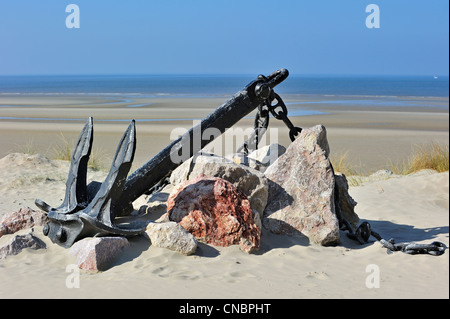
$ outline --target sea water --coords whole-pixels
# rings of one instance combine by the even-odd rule
[[[65,76],[0,76],[0,93],[29,94],[136,94],[162,96],[175,96],[204,97],[234,94],[257,77],[253,75],[83,75]],[[334,95],[380,96],[449,97],[449,77],[421,76],[311,76],[290,75],[276,90],[281,94]]]

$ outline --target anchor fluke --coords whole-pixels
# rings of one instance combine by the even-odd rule
[[[87,236],[102,236],[109,235],[132,236],[142,233],[145,229],[144,225],[140,228],[132,228],[120,227],[115,224],[115,210],[123,190],[127,176],[133,162],[136,145],[136,136],[135,121],[133,120],[122,137],[114,157],[110,172],[101,186],[95,182],[86,187],[87,163],[89,159],[92,143],[93,122],[91,117],[83,129],[73,155],[68,180],[66,184],[66,195],[63,204],[57,208],[52,208],[47,204],[39,199],[35,200],[36,205],[48,213],[50,223],[44,227],[44,233],[54,242],[66,248],[71,246],[76,241]]]

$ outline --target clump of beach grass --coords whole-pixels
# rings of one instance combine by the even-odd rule
[[[337,157],[332,157],[330,160],[333,166],[334,171],[341,173],[346,176],[349,186],[358,186],[362,184],[362,178],[361,176],[365,175],[354,165],[349,163],[348,156],[348,152],[347,152]]]
[[[61,132],[59,136],[60,140],[60,143],[56,144],[53,148],[52,150],[53,154],[53,159],[59,160],[70,161],[71,159],[72,153],[73,143],[70,143],[68,139],[67,139]]]
[[[29,139],[25,144],[15,144],[14,151],[16,152],[33,155],[38,153],[38,151],[34,143],[33,139]]]
[[[39,150],[32,138],[26,143],[21,145],[17,144],[12,151],[26,154],[33,155],[40,153],[54,160],[71,161],[72,153],[74,149],[75,145],[74,140],[68,138],[61,132],[58,139],[61,140],[52,147],[50,147],[45,151]],[[101,159],[106,157],[106,152],[101,149],[92,149],[90,157],[88,164],[88,168],[89,167],[95,171],[104,170],[106,169],[106,167]]]
[[[396,164],[390,163],[390,170],[395,174],[402,175],[406,175],[417,172],[421,170],[428,169],[435,170],[438,172],[444,172],[449,170],[449,146],[435,143],[431,143],[430,145],[415,145],[413,153],[407,161],[401,162]]]
[[[349,163],[348,158],[348,152],[347,152],[342,155],[336,158],[332,157],[330,160],[333,166],[333,168],[335,172],[339,172],[347,176],[348,175],[354,175],[358,174],[354,166]]]
[[[75,143],[66,138],[61,132],[60,134],[60,142],[53,147],[52,152],[53,153],[52,158],[58,160],[71,161],[72,154]],[[103,152],[100,150],[92,150],[88,164],[88,167],[96,171],[106,169],[101,159]]]
[[[434,170],[438,172],[444,172],[449,171],[449,146],[436,143],[430,143],[432,144],[420,145],[415,145],[411,154],[408,159],[396,163],[390,162],[386,163],[386,167],[395,175],[408,175],[426,169]],[[368,176],[373,173],[365,173],[355,165],[349,162],[347,153],[331,159],[333,165],[334,171],[344,174],[346,176],[349,186],[359,186],[368,180]]]

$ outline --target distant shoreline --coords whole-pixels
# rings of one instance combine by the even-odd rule
[[[201,120],[231,97],[229,96],[206,98],[182,98],[170,96],[150,98],[140,96],[126,99],[121,95],[109,97],[105,104],[105,96],[56,95],[0,95],[0,125],[0,158],[10,153],[25,149],[40,153],[47,154],[61,142],[62,136],[69,141],[70,146],[78,138],[84,122],[90,117],[94,117],[94,148],[100,148],[105,166],[110,166],[110,160],[116,149],[118,142],[130,120],[136,120],[137,144],[135,163],[140,166],[172,142],[171,135],[175,128],[191,129],[195,120]],[[295,126],[304,128],[322,124],[327,128],[332,157],[348,153],[348,160],[363,171],[370,172],[386,168],[387,163],[402,161],[409,156],[414,145],[426,145],[433,143],[448,145],[449,135],[449,98],[426,98],[401,97],[364,99],[359,96],[286,95],[280,94],[287,105],[288,114]],[[290,142],[287,129],[283,122],[270,117],[269,128],[278,129],[278,143],[288,146]],[[236,128],[253,128],[255,111],[237,123]],[[374,100],[374,106],[367,103]]]
[[[110,107],[145,108],[163,102],[169,101],[174,103],[184,100],[203,100],[211,103],[211,108],[217,107],[230,98],[230,95],[203,95],[205,96],[182,94],[178,95],[174,94],[152,94],[130,93],[0,93],[0,108],[16,108],[21,107],[25,108],[40,107],[62,107],[67,106],[90,107]],[[413,108],[430,110],[432,109],[444,111],[449,109],[449,97],[429,96],[390,96],[368,95],[341,95],[319,94],[284,94],[282,97],[287,106],[293,107],[302,106],[322,107],[333,106],[352,109],[352,107],[367,108],[382,108],[386,110],[397,108]]]
[[[257,79],[257,75],[211,75],[108,75],[18,76],[0,76],[0,93],[23,94],[92,94],[114,95],[119,94],[192,97],[214,97],[233,94],[244,88],[248,84]],[[297,75],[291,75],[275,89],[278,93],[284,95],[298,94],[325,95],[388,96],[400,96],[449,97],[449,76],[436,77],[430,76],[355,76]]]

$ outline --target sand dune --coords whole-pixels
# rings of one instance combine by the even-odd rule
[[[114,262],[111,268],[104,272],[93,274],[81,272],[79,279],[79,288],[69,288],[75,260],[66,249],[51,243],[42,233],[42,227],[35,227],[34,233],[47,244],[47,250],[27,251],[0,261],[0,298],[360,298],[449,298],[449,264],[448,251],[442,256],[421,255],[413,256],[399,252],[388,255],[378,242],[374,241],[362,246],[350,240],[342,233],[341,245],[334,247],[323,247],[311,244],[306,239],[276,235],[263,231],[261,250],[255,254],[245,254],[236,246],[222,248],[200,244],[196,254],[187,257],[165,249],[153,247],[145,237],[131,238],[131,247]],[[366,183],[361,186],[350,188],[350,194],[358,203],[355,210],[361,219],[369,221],[377,232],[386,239],[393,237],[399,242],[410,241],[429,243],[437,240],[449,245],[449,173],[424,173]],[[49,160],[39,155],[12,154],[0,159],[0,214],[28,206],[34,208],[34,198],[39,197],[56,206],[64,196],[64,185],[69,163]],[[379,270],[379,288],[369,288],[374,269]],[[101,181],[106,173],[89,171],[89,178]],[[13,235],[5,235],[0,240],[1,245]]]

